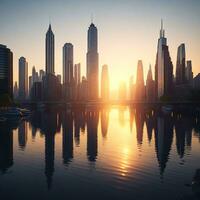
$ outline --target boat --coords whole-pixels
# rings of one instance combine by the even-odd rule
[[[18,118],[22,117],[22,114],[18,109],[14,108],[10,108],[8,109],[3,112],[3,116],[9,119],[14,118]]]

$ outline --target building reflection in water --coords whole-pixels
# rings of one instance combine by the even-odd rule
[[[153,130],[155,127],[155,120],[154,113],[151,109],[146,115],[145,118],[147,130],[147,134],[149,143],[151,143],[152,138]]]
[[[27,122],[23,121],[22,121],[19,126],[18,131],[18,140],[20,149],[23,150],[25,149],[28,137],[27,133],[28,129],[28,125]]]
[[[80,133],[84,131],[87,126],[87,157],[89,162],[96,162],[98,155],[98,120],[101,119],[101,129],[102,137],[106,139],[109,125],[109,110],[105,109],[100,110],[96,109],[87,110],[83,109],[77,110],[61,110],[50,108],[45,111],[34,111],[30,118],[30,122],[32,131],[32,138],[35,138],[37,130],[40,130],[41,135],[45,138],[45,167],[44,171],[46,178],[48,189],[51,189],[55,169],[54,165],[55,155],[55,134],[62,131],[62,155],[63,165],[68,166],[74,157],[74,147],[73,140],[75,140],[76,147],[80,145]],[[186,149],[190,151],[192,143],[192,136],[194,136],[200,140],[200,118],[194,115],[188,116],[185,114],[180,114],[174,113],[173,115],[157,113],[157,112],[147,111],[141,108],[130,108],[130,127],[131,131],[134,122],[136,126],[136,137],[139,150],[143,142],[144,123],[146,123],[147,131],[147,137],[149,142],[152,143],[153,132],[155,136],[155,151],[159,165],[159,170],[162,178],[166,169],[167,164],[169,157],[174,135],[174,142],[176,146],[177,152],[181,159],[184,157]],[[13,129],[18,127],[18,142],[21,149],[24,149],[28,143],[27,142],[27,124],[29,123],[23,121],[19,124],[18,122],[14,123],[4,123],[0,125],[0,171],[5,174],[9,168],[13,165]],[[123,126],[125,119],[124,108],[119,108],[119,123]]]
[[[109,110],[105,109],[104,109],[102,110],[101,111],[101,116],[100,114],[101,120],[101,129],[102,137],[105,138],[106,138],[108,130],[109,120]]]
[[[0,170],[2,174],[6,173],[11,166],[12,166],[14,162],[13,161],[13,128],[9,121],[8,123],[2,124],[0,124]]]
[[[192,116],[191,118],[187,118],[181,115],[177,115],[179,116],[176,116],[175,125],[176,138],[176,142],[177,152],[180,157],[180,158],[184,158],[183,157],[185,153],[185,146],[186,144],[189,148],[190,150],[191,144],[192,126]]]
[[[143,137],[143,130],[145,117],[144,113],[144,109],[142,108],[136,108],[135,117],[136,128],[137,140],[138,145],[140,146],[142,145]]]
[[[52,180],[54,171],[54,164],[55,146],[55,134],[58,127],[57,122],[57,114],[56,110],[52,109],[50,109],[45,112],[42,112],[41,121],[41,131],[43,135],[44,133],[45,139],[45,173],[47,180],[47,185],[48,189],[51,189],[52,184]]]
[[[159,165],[160,171],[161,176],[162,176],[166,167],[166,165],[168,161],[172,143],[173,139],[173,120],[171,116],[171,115],[161,115],[157,116],[157,121],[155,129],[155,145],[157,157]]]
[[[97,135],[98,127],[99,111],[93,110],[91,111],[87,111],[87,152],[88,160],[93,162],[96,161],[97,156],[98,152],[98,143],[97,139],[98,139]]]
[[[67,166],[69,163],[73,158],[73,117],[72,112],[71,110],[67,110],[67,111],[62,113],[63,117],[62,124],[63,129],[62,144],[62,150],[63,164]]]

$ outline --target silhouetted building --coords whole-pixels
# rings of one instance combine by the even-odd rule
[[[109,78],[108,67],[107,65],[103,65],[102,69],[101,78],[101,99],[104,101],[108,101],[109,99]]]
[[[99,96],[99,89],[98,68],[98,42],[97,29],[93,23],[92,22],[88,30],[88,40],[87,59],[87,72],[88,90],[88,100],[97,100]]]
[[[75,63],[74,69],[74,73],[75,87],[76,87],[75,90],[75,100],[79,100],[80,98],[80,94],[81,80],[81,67],[80,63],[76,64]]]
[[[136,84],[135,87],[136,87],[135,100],[140,102],[144,102],[145,100],[145,91],[144,80],[143,69],[143,65],[141,60],[138,61],[137,70]]]
[[[135,96],[135,90],[134,79],[132,75],[129,80],[129,100],[134,100]]]
[[[8,94],[12,99],[13,97],[13,53],[4,45],[0,44],[0,96],[4,94]]]
[[[42,80],[45,75],[45,71],[44,70],[40,70],[39,73],[39,81],[43,81]]]
[[[49,26],[48,30],[46,34],[46,45],[45,49],[46,53],[45,51],[46,61],[46,74],[53,74],[55,73],[54,68],[54,61],[55,63],[54,59],[55,53],[54,54],[55,48],[54,39],[54,35],[51,28],[51,24],[49,24]]]
[[[50,73],[48,74],[47,74],[43,77],[42,90],[42,97],[43,95],[42,99],[46,101],[59,101],[61,98],[62,92],[62,88],[60,83],[57,77],[54,75]]]
[[[155,83],[152,76],[151,64],[149,67],[148,75],[147,73],[146,88],[146,101],[149,102],[154,102],[155,100]]]
[[[185,75],[187,83],[192,83],[193,75],[192,66],[192,62],[193,61],[189,60],[188,59],[185,71]]]
[[[19,62],[19,99],[21,100],[25,100],[28,96],[28,63],[24,57],[20,57]]]
[[[177,55],[176,71],[176,83],[177,85],[181,84],[185,84],[186,81],[184,80],[186,80],[185,69],[186,56],[185,53],[185,44],[182,43],[178,48]]]
[[[200,90],[200,73],[199,73],[193,78],[192,85],[193,89],[198,90]]]
[[[42,82],[41,81],[39,82],[34,82],[31,90],[31,100],[36,101],[41,101],[42,99],[42,93],[43,95],[42,90]]]
[[[80,85],[80,90],[79,95],[80,93],[80,99],[85,101],[86,99],[87,101],[88,94],[87,96],[88,88],[88,82],[84,76],[82,78],[81,87]]]
[[[74,69],[74,77],[76,85],[80,84],[81,78],[81,64],[79,63],[77,64],[75,64]]]
[[[173,84],[173,67],[169,53],[168,47],[167,44],[167,40],[165,37],[165,32],[163,29],[163,23],[161,22],[160,38],[158,40],[157,52],[155,70],[155,90],[156,96],[158,99],[163,96],[169,96],[172,94]]]
[[[65,100],[69,100],[73,99],[73,95],[74,91],[73,85],[74,81],[73,76],[73,45],[70,43],[66,43],[63,47],[63,77],[64,97]]]
[[[123,81],[121,81],[119,85],[118,96],[118,100],[123,101],[127,100],[127,92],[126,83]]]
[[[60,84],[61,84],[61,75],[59,74],[58,73],[57,77]]]
[[[14,99],[17,99],[18,97],[18,88],[17,81],[15,81],[14,88],[13,89],[13,93]]]

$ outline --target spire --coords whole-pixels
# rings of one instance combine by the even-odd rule
[[[152,75],[151,64],[149,64],[149,69],[147,77],[148,80],[152,80],[153,79]]]
[[[91,13],[91,24],[93,24],[93,13]]]
[[[165,37],[165,32],[163,28],[163,19],[161,19],[161,26],[160,33],[160,37]]]

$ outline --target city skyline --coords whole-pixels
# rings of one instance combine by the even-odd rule
[[[75,50],[74,63],[81,63],[82,76],[86,74],[86,55],[87,41],[86,32],[90,22],[90,13],[94,14],[94,22],[98,29],[99,35],[98,39],[99,49],[99,76],[103,64],[107,64],[111,75],[110,80],[110,89],[117,89],[119,81],[123,80],[127,81],[132,74],[136,80],[136,72],[137,62],[140,58],[143,62],[144,70],[144,79],[146,79],[149,63],[152,65],[152,73],[154,79],[154,69],[156,54],[157,42],[160,26],[160,19],[164,18],[164,25],[168,40],[169,49],[175,71],[177,52],[177,48],[181,43],[185,43],[186,53],[186,59],[192,61],[194,76],[198,73],[199,64],[198,57],[199,48],[198,44],[199,38],[197,37],[200,31],[197,26],[198,18],[193,16],[197,15],[199,1],[191,1],[189,6],[186,2],[180,5],[181,8],[185,8],[181,12],[194,9],[193,12],[186,12],[184,17],[180,12],[176,10],[176,15],[169,16],[170,10],[174,15],[174,10],[169,6],[162,2],[152,1],[153,5],[165,4],[167,6],[161,8],[160,12],[156,15],[150,14],[148,23],[144,23],[144,19],[152,8],[151,4],[147,3],[143,10],[141,9],[141,13],[131,11],[128,5],[132,8],[143,8],[145,1],[139,3],[127,1],[127,4],[122,6],[121,18],[120,22],[117,18],[116,13],[119,9],[119,2],[117,1],[114,11],[109,13],[105,8],[105,16],[116,16],[116,20],[109,18],[106,20],[102,19],[102,13],[98,12],[102,9],[97,9],[97,4],[104,5],[105,1],[101,3],[96,1],[89,6],[87,14],[81,11],[75,18],[70,11],[66,18],[61,8],[61,12],[56,14],[60,5],[59,3],[54,9],[54,14],[47,14],[46,9],[42,15],[40,8],[37,16],[41,18],[40,24],[33,19],[33,23],[28,24],[29,20],[28,18],[22,29],[26,35],[19,36],[19,28],[11,27],[12,23],[5,24],[1,20],[1,24],[5,27],[0,35],[2,39],[1,43],[5,44],[13,51],[14,57],[14,82],[19,78],[16,76],[18,73],[18,66],[16,60],[23,56],[29,61],[29,74],[30,76],[32,66],[35,65],[37,70],[41,69],[45,69],[45,51],[44,36],[46,32],[50,15],[51,19],[52,28],[55,35],[55,70],[56,74],[62,74],[62,46],[67,42],[71,42],[74,46]],[[12,34],[7,32],[14,29],[15,28],[17,41],[10,38]],[[5,8],[1,15],[6,16],[5,11],[8,6],[7,3],[2,3],[1,8]],[[31,12],[39,6],[37,2],[32,4],[33,8]],[[31,48],[26,48],[28,37]],[[40,7],[50,7],[44,2]],[[18,16],[19,20],[26,13],[24,12]],[[117,22],[119,22],[121,28],[117,31]],[[14,11],[12,16],[7,19],[8,23],[15,13]],[[112,1],[107,1],[108,9]],[[74,23],[74,27],[68,26],[70,23]],[[70,3],[69,8],[74,6],[74,3]],[[30,30],[33,32],[27,32],[25,26]],[[175,5],[181,1],[176,1]],[[75,23],[78,19],[80,23]],[[181,24],[181,15],[183,23]],[[194,18],[191,24],[190,20]],[[144,17],[140,18],[143,13]],[[172,21],[172,16],[175,18]],[[53,2],[51,6],[55,4]],[[82,14],[84,17],[80,17]],[[118,17],[120,16],[118,12]],[[187,31],[189,29],[192,31]]]

